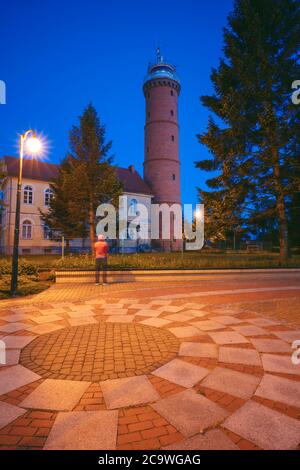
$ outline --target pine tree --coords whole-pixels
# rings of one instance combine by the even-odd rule
[[[201,143],[207,146],[212,154],[212,158],[196,162],[196,167],[206,171],[217,171],[218,175],[207,182],[210,191],[199,190],[200,199],[214,215],[219,225],[223,223],[225,232],[233,222],[257,230],[260,225],[268,226],[273,219],[273,225],[278,228],[281,262],[286,262],[289,250],[288,243],[288,205],[295,191],[299,191],[300,181],[295,169],[299,164],[299,137],[300,133],[299,110],[291,101],[291,86],[293,81],[300,77],[299,54],[300,28],[300,0],[235,0],[233,13],[228,17],[228,26],[224,31],[224,56],[217,69],[213,69],[211,79],[215,93],[211,96],[202,96],[202,102],[217,118],[210,118],[207,131],[198,137]],[[222,205],[225,216],[219,211]],[[215,211],[212,201],[219,208]]]
[[[79,118],[79,124],[72,127],[69,138],[70,146],[70,152],[67,158],[71,169],[73,185],[70,189],[69,196],[72,200],[76,210],[85,212],[85,218],[81,220],[88,227],[91,246],[92,251],[94,251],[96,217],[96,210],[99,204],[108,202],[115,203],[122,192],[122,186],[120,182],[117,178],[115,169],[112,165],[112,158],[109,154],[112,145],[111,141],[106,142],[106,131],[105,127],[101,122],[94,107],[90,104]]]

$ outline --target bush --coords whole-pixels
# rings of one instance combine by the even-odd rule
[[[19,260],[18,270],[18,274],[20,275],[37,276],[38,274],[38,267],[32,263],[29,263],[25,261],[21,260],[20,262]],[[2,259],[0,265],[0,274],[3,275],[10,275],[12,270],[11,261],[4,259]]]

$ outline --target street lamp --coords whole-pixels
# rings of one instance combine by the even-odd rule
[[[11,290],[11,295],[15,295],[17,291],[18,277],[18,266],[19,244],[19,237],[20,215],[21,197],[22,179],[23,161],[24,149],[28,154],[35,155],[41,153],[42,149],[42,142],[37,136],[35,131],[28,129],[25,133],[20,135],[20,151],[19,168],[17,188],[15,222],[13,251],[12,262]]]

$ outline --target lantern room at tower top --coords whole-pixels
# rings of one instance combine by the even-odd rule
[[[173,81],[177,83],[178,87],[177,88],[178,94],[180,91],[180,81],[176,73],[176,67],[170,64],[165,61],[163,56],[162,56],[159,48],[157,48],[156,53],[157,58],[156,63],[150,63],[148,67],[148,72],[144,80],[144,91],[146,85],[151,81],[157,79],[168,79]]]

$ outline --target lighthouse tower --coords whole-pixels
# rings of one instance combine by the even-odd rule
[[[146,114],[144,148],[144,178],[146,182],[151,189],[154,196],[154,202],[158,204],[166,203],[169,205],[176,203],[181,203],[180,188],[179,132],[178,117],[178,99],[180,92],[180,82],[176,74],[176,70],[174,66],[167,63],[161,55],[160,50],[157,48],[157,56],[156,63],[148,65],[148,73],[144,81],[143,90],[146,103]],[[171,218],[171,235],[170,240],[163,240],[159,243],[165,251],[181,249],[182,241],[173,239],[172,220]]]

